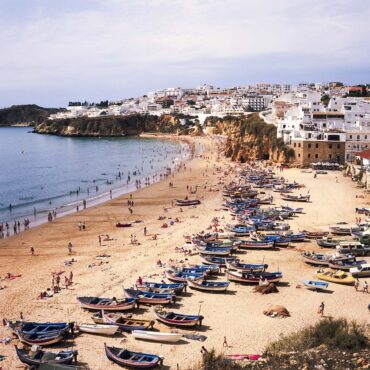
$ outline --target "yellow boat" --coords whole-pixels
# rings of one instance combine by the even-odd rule
[[[354,284],[355,280],[351,274],[340,270],[335,270],[327,268],[328,269],[319,270],[316,275],[318,279],[330,282],[341,284],[351,285]]]

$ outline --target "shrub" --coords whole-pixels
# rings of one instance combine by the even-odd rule
[[[308,349],[317,347],[323,344],[329,347],[335,348],[339,348],[344,350],[357,351],[367,345],[368,341],[365,334],[365,328],[361,325],[353,321],[349,322],[343,318],[338,319],[325,319],[312,326],[310,326],[288,336],[284,336],[278,340],[272,343],[268,346],[267,351],[271,353],[283,351],[303,351]]]

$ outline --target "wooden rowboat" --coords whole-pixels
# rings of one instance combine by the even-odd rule
[[[81,307],[86,309],[93,310],[117,311],[129,310],[135,307],[136,301],[132,298],[127,298],[116,300],[118,299],[112,298],[84,297],[77,297],[77,299],[81,305]]]
[[[87,324],[83,323],[78,325],[79,331],[91,334],[104,335],[111,336],[115,334],[119,328],[119,326],[117,325],[103,324]]]
[[[174,343],[178,342],[183,336],[183,334],[179,333],[160,332],[148,331],[138,330],[134,330],[136,331],[132,331],[132,334],[135,339],[141,339],[143,340],[159,342]]]
[[[39,348],[36,352],[31,352],[25,349],[21,349],[16,346],[15,345],[15,349],[18,357],[21,362],[30,366],[38,366],[42,363],[49,364],[69,364],[74,360],[72,359],[77,359],[78,352],[76,350],[53,352],[45,351]]]
[[[204,280],[202,281],[198,280],[198,281],[190,279],[188,279],[188,286],[193,289],[210,292],[225,292],[227,289],[230,283],[228,282],[217,282]]]
[[[113,313],[98,312],[93,314],[92,319],[95,323],[100,324],[107,324],[114,325],[118,326],[120,330],[125,331],[142,330],[152,329],[156,321],[152,320],[144,319],[127,316],[127,317],[121,314]]]
[[[126,349],[120,348],[115,347],[104,344],[107,358],[112,361],[121,366],[136,369],[149,369],[153,368],[159,364],[162,364],[163,360],[159,356],[151,354],[141,353],[130,351]]]
[[[274,283],[279,282],[282,278],[282,273],[278,272],[271,273],[267,272],[252,272],[254,273],[238,271],[230,270],[226,270],[226,274],[227,278],[231,281],[243,283],[251,283],[256,284],[260,283],[261,279],[268,282],[269,283]]]
[[[187,315],[176,313],[171,311],[167,311],[159,309],[155,309],[154,312],[158,321],[171,326],[192,327],[197,325],[201,326],[203,321],[204,317],[200,315]]]

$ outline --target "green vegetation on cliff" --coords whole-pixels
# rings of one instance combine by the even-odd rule
[[[215,128],[217,133],[227,135],[227,141],[225,153],[227,157],[231,157],[232,160],[243,162],[250,160],[255,160],[268,159],[280,162],[290,162],[294,157],[294,151],[284,144],[283,140],[277,137],[277,130],[275,126],[267,123],[257,114],[251,114],[246,117],[226,116],[224,118],[210,117],[207,119],[205,124]]]
[[[49,134],[65,136],[122,136],[137,135],[148,132],[153,133],[178,133],[185,134],[189,133],[191,122],[187,119],[181,117],[165,115],[161,116],[133,114],[126,116],[111,116],[89,117],[73,118],[69,119],[47,120],[35,126],[35,132],[45,134]]]
[[[7,108],[0,109],[0,126],[8,126],[16,124],[26,124],[33,125],[41,122],[47,119],[51,113],[52,114],[63,110],[65,109],[49,108],[45,108],[35,105],[14,105]]]

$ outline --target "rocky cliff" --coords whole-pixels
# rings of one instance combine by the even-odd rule
[[[244,117],[227,116],[223,118],[210,117],[206,121],[206,125],[213,128],[213,132],[227,136],[225,155],[234,161],[245,162],[251,160],[267,159],[281,163],[290,162],[294,159],[294,151],[285,145],[281,139],[277,139],[276,134],[276,127],[272,125],[267,124],[260,118],[258,114],[252,114]]]
[[[144,115],[134,114],[136,115],[122,116],[85,117],[69,119],[48,120],[36,125],[34,131],[41,134],[50,134],[64,136],[123,136],[138,135],[146,132],[159,133],[188,134],[190,131],[190,123],[185,119],[182,123],[178,117],[166,115],[160,117],[151,115]]]
[[[51,114],[64,110],[65,109],[51,108],[45,108],[35,105],[15,105],[8,108],[0,109],[0,126],[7,126],[19,124],[24,124],[33,125],[41,122],[45,120]]]

